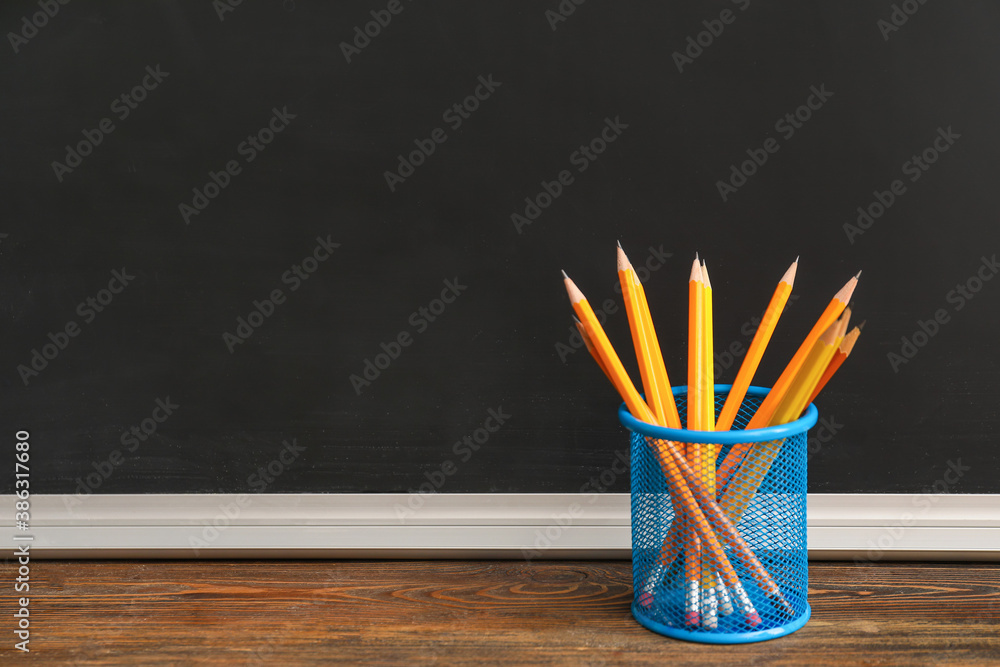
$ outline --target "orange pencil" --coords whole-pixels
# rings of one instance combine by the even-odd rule
[[[772,425],[789,422],[797,418],[808,404],[807,400],[840,343],[850,314],[848,308],[842,318],[829,326],[812,347],[791,384],[789,390],[772,417]],[[760,443],[751,450],[720,498],[720,505],[732,521],[738,522],[781,450],[784,440],[777,440]]]
[[[823,312],[751,419],[746,429],[761,428],[771,424],[771,418],[810,351],[819,338],[837,319],[846,307],[857,284],[860,274],[850,279],[836,294]],[[753,444],[743,443],[732,447],[718,470],[717,477],[718,488],[722,489]]]
[[[637,355],[640,360],[644,373],[653,372],[655,389],[651,387],[644,374],[644,385],[648,403],[656,416],[670,428],[682,429],[679,416],[646,298],[641,282],[619,243],[618,248],[619,274]],[[646,576],[639,599],[640,604],[647,607],[653,603],[653,593],[665,575],[666,569],[661,560]],[[678,511],[670,530],[675,534],[688,524]],[[656,393],[659,399],[654,403],[650,403],[649,396]],[[645,334],[637,337],[637,330],[644,330]],[[731,602],[727,608],[731,614],[732,608]]]
[[[617,267],[631,333],[642,380],[646,401],[660,424],[667,424],[667,409],[664,403],[665,391],[669,392],[669,388],[660,387],[659,383],[663,376],[656,372],[653,359],[657,352],[652,341],[653,335],[642,313],[642,303],[632,277],[631,266],[620,244],[617,249]]]
[[[648,333],[652,347],[651,360],[657,379],[657,385],[662,393],[660,399],[665,411],[665,425],[671,428],[682,428],[678,412],[658,339],[653,324],[644,288],[633,267],[626,257],[629,273],[633,279],[633,285],[640,302],[639,315]]]
[[[705,369],[704,362],[704,340],[703,336],[705,296],[702,268],[697,255],[693,263],[689,280],[688,363],[687,426],[688,430],[708,430],[705,418],[707,413],[704,404],[706,382],[704,376]],[[700,447],[696,444],[688,443],[688,458],[693,462],[700,461]]]
[[[609,380],[611,379],[611,375],[606,368],[601,358],[594,347],[581,321],[575,316],[573,316],[574,322],[589,353]]]
[[[700,261],[696,255],[689,278],[688,365],[687,426],[688,430],[707,430],[705,405],[704,356],[704,341],[703,337],[705,292]],[[686,610],[685,617],[688,625],[697,625],[700,621],[701,593],[699,585],[702,567],[701,545],[695,538],[684,555],[685,577],[687,584]],[[702,445],[698,443],[686,443],[686,455],[694,470],[701,476],[702,468]],[[685,528],[682,517],[681,530]]]
[[[637,418],[652,424],[658,423],[649,408],[639,395],[629,377],[599,322],[593,310],[582,293],[563,270],[564,282],[574,311],[584,327],[593,347],[603,363],[605,372],[625,401],[630,411]]]
[[[865,323],[863,322],[847,334],[844,338],[829,364],[821,377],[819,382],[814,390],[807,403],[812,403],[823,388],[851,353]]]
[[[798,259],[797,257],[782,277],[769,303],[762,319],[757,329],[718,419],[717,430],[730,430],[746,393],[789,297],[791,293],[797,269]]]

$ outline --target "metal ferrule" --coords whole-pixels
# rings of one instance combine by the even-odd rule
[[[756,610],[744,588],[741,583],[737,582],[732,588],[732,592],[735,597],[735,600],[740,609],[743,614],[747,615],[756,613]]]
[[[716,587],[712,587],[704,591],[704,598],[701,606],[702,620],[703,627],[715,630],[718,626],[718,606],[717,591]]]
[[[720,612],[722,616],[728,616],[732,614],[734,610],[731,597],[724,584],[720,583],[718,587],[718,593]]]
[[[652,594],[662,581],[667,568],[662,562],[658,562],[650,571],[649,573],[643,581],[641,589],[641,593],[648,593]]]
[[[700,592],[700,582],[696,579],[688,580],[688,586],[686,600],[686,611],[691,611],[698,612],[699,610]]]

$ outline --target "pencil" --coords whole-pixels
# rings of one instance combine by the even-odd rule
[[[841,343],[847,328],[852,310],[848,307],[830,329],[816,343],[822,343],[820,352],[812,351],[797,374],[772,418],[772,425],[796,420],[808,405],[808,399]],[[818,360],[813,358],[816,354],[821,354]]]
[[[772,424],[771,418],[799,369],[818,339],[837,319],[846,307],[858,281],[859,274],[851,278],[834,296],[760,405],[746,426],[747,430],[765,427]],[[717,487],[722,488],[727,484],[729,479],[746,454],[753,447],[752,443],[741,443],[732,447],[717,472]]]
[[[699,259],[696,254],[689,279],[688,363],[687,430],[707,430],[705,405],[704,358],[704,310],[705,294],[702,269]],[[699,585],[702,569],[701,546],[697,540],[693,540],[684,554],[685,578],[687,585],[686,612],[685,617],[688,625],[698,625],[700,620],[700,599],[701,593]],[[700,477],[703,472],[702,445],[698,443],[686,443],[686,457]],[[685,527],[682,518],[681,531]]]
[[[750,345],[724,404],[717,423],[717,430],[730,430],[752,380],[792,290],[797,269],[798,259],[797,257],[779,281]]]
[[[671,428],[682,428],[675,400],[659,343],[652,320],[644,288],[633,267],[626,257],[629,272],[633,279],[633,284],[640,301],[640,308],[639,313],[648,332],[652,347],[651,359],[657,379],[657,385],[662,393],[660,400],[666,412],[664,424]]]
[[[727,586],[732,590],[748,624],[755,627],[762,622],[725,553],[713,528],[699,506],[700,502],[712,516],[712,524],[723,531],[735,555],[751,569],[768,595],[784,601],[781,592],[730,522],[726,531],[727,518],[714,498],[707,495],[688,464],[673,442],[656,439],[653,450],[675,496],[676,504],[689,519],[698,537],[706,544],[708,553]],[[609,378],[625,402],[628,409],[637,419],[653,424],[657,424],[655,416],[639,395],[585,297],[568,276],[563,272],[565,285],[572,305],[589,337],[594,349],[603,362]]]
[[[690,491],[696,499],[697,506],[704,510],[703,516],[710,522],[711,528],[707,534],[707,538],[722,537],[738,560],[751,572],[765,594],[780,604],[785,612],[790,614],[794,613],[778,587],[714,497],[709,495],[695,472],[672,442],[668,440],[657,440],[658,446],[664,447],[674,460],[683,481],[687,482]],[[749,621],[752,617],[746,610],[746,604],[750,603],[739,580],[723,569],[720,573],[726,585],[732,590]],[[725,555],[716,556],[713,550],[717,540],[711,539],[709,552],[715,562],[721,562]],[[699,535],[706,539],[699,529]]]
[[[654,564],[641,586],[641,592],[639,596],[639,603],[647,608],[653,605],[655,590],[665,575],[669,565],[673,562],[681,543],[680,539],[669,539],[664,542],[663,549],[667,549],[668,545],[674,547],[674,551],[670,554],[670,560],[666,561],[666,552],[661,552],[661,560]],[[573,318],[588,350],[608,378],[612,381],[612,376],[607,370],[604,363],[593,344],[588,333],[580,320]],[[675,519],[670,528],[670,535],[677,537],[682,525],[687,525],[679,508],[680,503],[675,501]],[[727,615],[732,613],[732,603],[723,585],[722,588],[727,604]],[[683,530],[690,536],[690,527]],[[671,494],[673,498],[673,488]]]
[[[830,325],[813,345],[792,382],[785,398],[773,415],[772,425],[783,423],[796,419],[807,404],[806,399],[811,393],[836,350],[842,336],[842,329],[846,327],[846,322],[842,319]],[[734,522],[738,522],[782,448],[783,439],[759,443],[751,450],[725,489],[719,503],[729,518]]]
[[[705,342],[703,337],[705,297],[702,267],[697,256],[693,262],[689,280],[688,361],[687,429],[692,430],[707,430],[704,402],[706,384],[704,376],[705,368],[704,362]],[[693,462],[700,461],[700,447],[695,443],[688,443],[688,458]]]
[[[595,350],[603,363],[605,372],[626,403],[630,411],[638,418],[653,424],[657,423],[650,410],[639,395],[629,377],[599,322],[593,310],[582,293],[564,271],[564,282],[574,311],[584,327]]]
[[[703,405],[705,430],[716,431],[714,388],[714,343],[713,320],[713,290],[706,262],[702,258],[701,265],[703,288],[703,311],[702,356],[703,363],[702,380],[704,384],[703,393]],[[714,459],[713,457],[711,469],[713,480],[714,478]]]
[[[825,386],[830,379],[837,371],[851,353],[865,323],[863,322],[847,334],[844,338],[829,364],[821,377],[819,382],[814,390],[807,403],[812,403]]]
[[[607,370],[601,358],[594,347],[581,321],[575,316],[573,316],[574,322],[589,353],[609,380],[611,380],[611,375]]]
[[[631,267],[620,243],[617,249],[618,276],[621,285],[629,324],[644,390],[646,401],[659,423],[666,424],[667,410],[664,404],[664,389],[659,384],[663,376],[656,372],[653,359],[656,353],[652,340],[652,334],[642,313],[642,303],[631,274]]]
[[[705,430],[715,431],[714,367],[712,287],[706,262],[702,258],[701,265],[703,285],[702,336],[701,377],[705,385],[702,390],[701,408],[704,414],[702,418]],[[701,575],[702,591],[701,617],[703,626],[713,630],[717,627],[718,609],[718,592],[716,588],[717,582],[714,573],[703,558]],[[701,446],[701,475],[707,491],[714,498],[716,493],[715,474],[717,448],[714,444],[706,443]]]
[[[644,386],[648,403],[656,416],[670,428],[682,428],[670,383],[642,284],[619,242],[618,247],[618,261],[619,275],[637,356],[640,360],[642,372],[647,374],[652,371],[654,389],[643,374]],[[662,558],[651,569],[644,580],[638,603],[647,607],[652,604],[654,591],[665,575],[667,569]],[[686,523],[679,512],[675,510],[675,517],[670,529],[670,533],[677,533]],[[645,334],[637,339],[636,329],[644,330]],[[656,400],[650,404],[650,396],[656,395]]]

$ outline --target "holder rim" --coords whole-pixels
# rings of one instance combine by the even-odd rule
[[[807,601],[802,614],[788,623],[779,627],[763,630],[732,633],[691,631],[681,628],[665,625],[650,618],[637,609],[637,603],[633,602],[631,606],[632,615],[637,622],[648,629],[662,635],[696,643],[725,645],[755,643],[770,640],[789,635],[805,626],[811,617],[811,608]]]
[[[720,431],[699,431],[669,428],[643,422],[632,415],[623,401],[618,410],[619,421],[629,430],[647,437],[678,442],[708,443],[724,445],[753,442],[763,442],[782,439],[807,431],[818,422],[818,411],[814,404],[810,403],[803,416],[789,423],[759,429]],[[771,389],[750,385],[745,396],[766,396]],[[715,394],[728,393],[733,385],[715,384]],[[672,388],[674,396],[687,395],[687,385]]]

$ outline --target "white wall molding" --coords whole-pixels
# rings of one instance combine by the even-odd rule
[[[14,528],[14,496],[0,496],[0,523],[11,546],[14,536],[32,536],[32,555],[38,558],[519,558],[628,558],[630,554],[629,494],[436,494],[420,497],[407,494],[287,494],[235,495],[200,494],[152,495],[32,496],[30,530],[26,532]],[[811,559],[860,559],[1000,560],[1000,495],[809,494],[808,527]]]

